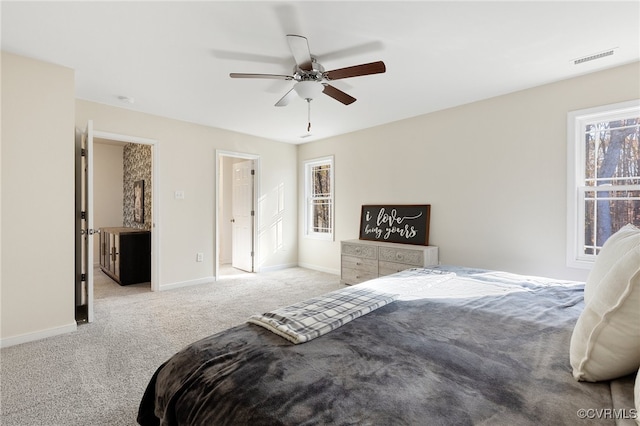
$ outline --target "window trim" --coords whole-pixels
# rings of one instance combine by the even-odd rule
[[[304,180],[305,184],[304,189],[304,207],[305,213],[304,218],[304,237],[312,239],[334,241],[335,229],[335,217],[334,215],[335,205],[334,162],[334,155],[321,157],[304,161]],[[327,164],[330,166],[330,198],[331,202],[330,211],[331,220],[330,221],[331,231],[322,233],[313,231],[313,222],[311,217],[312,213],[311,204],[311,171],[312,167]]]
[[[573,111],[567,113],[567,222],[566,263],[568,267],[584,269],[591,269],[597,255],[587,255],[582,253],[581,247],[583,246],[584,232],[584,202],[580,195],[584,174],[585,162],[583,161],[584,155],[584,126],[588,123],[598,120],[612,120],[623,115],[640,114],[640,99]]]

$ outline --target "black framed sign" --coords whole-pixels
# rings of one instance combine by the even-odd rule
[[[429,235],[430,205],[363,205],[361,210],[360,231],[359,239],[389,242],[422,245],[428,245]]]

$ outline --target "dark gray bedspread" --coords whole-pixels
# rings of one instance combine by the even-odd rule
[[[505,295],[467,299],[396,301],[310,342],[296,345],[256,325],[245,324],[204,339],[185,348],[160,367],[151,380],[140,405],[138,420],[141,425],[306,425],[321,424],[344,425],[539,425],[608,424],[601,420],[581,420],[576,414],[579,409],[613,408],[609,383],[578,383],[572,377],[569,362],[569,342],[573,326],[582,308],[583,288],[579,285],[531,288]]]

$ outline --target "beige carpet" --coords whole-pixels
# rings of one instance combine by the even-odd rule
[[[139,401],[150,377],[160,364],[187,344],[243,322],[251,315],[294,303],[341,287],[338,276],[300,268],[257,274],[241,274],[227,276],[214,283],[161,292],[150,292],[149,284],[121,287],[98,273],[96,277],[95,304],[95,322],[83,324],[73,333],[6,348],[0,349],[0,376],[1,426],[64,425],[134,425]]]

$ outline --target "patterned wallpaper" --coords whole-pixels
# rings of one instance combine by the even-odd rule
[[[123,226],[151,230],[152,218],[152,200],[151,196],[152,180],[152,149],[150,145],[136,144],[131,143],[124,146],[123,151],[123,168],[124,172],[123,183]],[[135,220],[135,207],[136,192],[135,183],[144,179],[144,223]],[[140,204],[138,208],[143,207]]]

